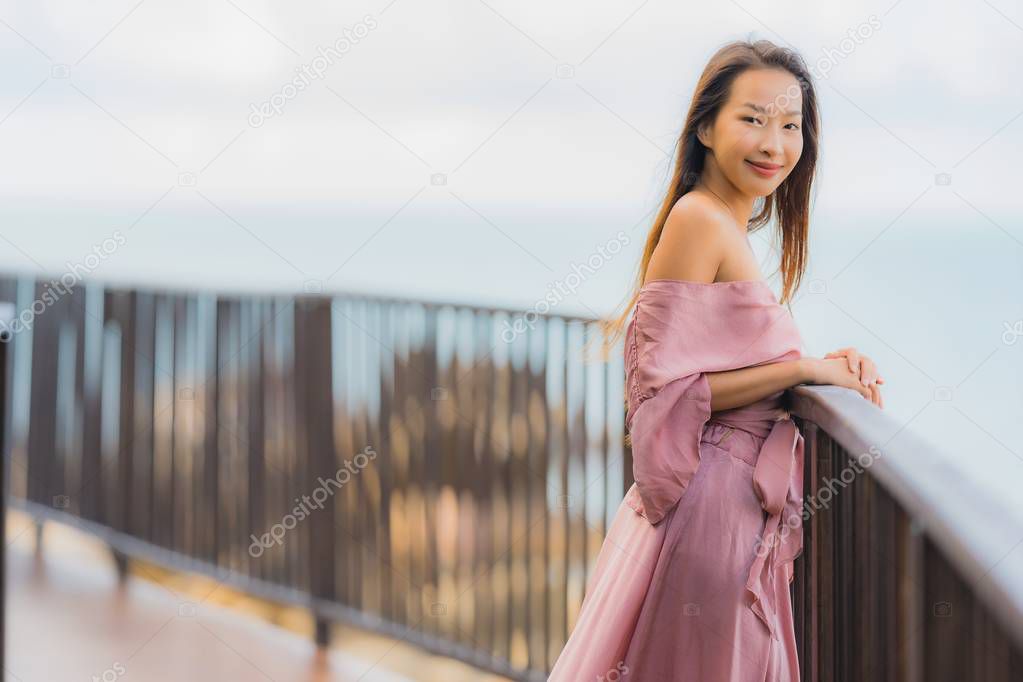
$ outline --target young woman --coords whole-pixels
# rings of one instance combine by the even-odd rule
[[[599,554],[575,628],[548,679],[555,682],[633,680],[637,682],[797,682],[799,673],[789,590],[794,560],[802,551],[803,438],[782,406],[784,390],[800,383],[831,384],[851,388],[881,408],[880,378],[872,360],[847,347],[819,359],[802,356],[800,335],[787,308],[805,268],[811,188],[818,151],[818,104],[810,74],[799,54],[766,41],[729,43],[714,55],[701,76],[680,137],[674,174],[665,200],[647,240],[630,306],[636,306],[625,335],[627,425],[632,446],[634,483],[619,508]],[[747,236],[774,217],[780,234],[783,297],[777,300],[761,275]],[[611,325],[610,344],[623,327],[628,310]]]

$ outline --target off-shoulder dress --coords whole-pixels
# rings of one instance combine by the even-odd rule
[[[628,403],[626,422],[632,441],[634,483],[617,511],[600,549],[575,626],[548,679],[552,682],[608,681],[663,682],[798,682],[799,676],[790,592],[794,561],[802,550],[803,438],[782,405],[784,390],[744,407],[711,412],[708,373],[801,358],[802,340],[793,318],[762,279],[705,283],[658,278],[643,285],[625,336],[624,349]]]

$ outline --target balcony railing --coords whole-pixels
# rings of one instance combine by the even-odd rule
[[[790,392],[792,413],[796,416],[805,439],[804,552],[797,561],[793,587],[794,611],[804,680],[822,681],[869,680],[909,682],[979,681],[1002,682],[1020,679],[1023,655],[1023,522],[1010,506],[969,481],[948,465],[945,454],[851,391],[835,387],[800,387]]]
[[[317,619],[317,640],[326,644],[331,621],[345,621],[518,680],[545,680],[574,622],[608,522],[631,483],[631,455],[623,443],[623,370],[619,353],[604,363],[582,353],[601,333],[595,320],[556,316],[533,317],[517,311],[357,296],[217,295],[205,292],[131,290],[86,283],[54,298],[46,282],[0,279],[0,297],[20,312],[7,353],[8,387],[4,413],[9,490],[16,503],[38,517],[76,525],[109,543],[123,572],[134,557],[202,573],[259,596],[308,607]],[[1006,680],[1019,666],[1023,628],[1023,551],[1001,557],[1023,533],[1007,510],[932,463],[927,446],[903,435],[892,447],[893,421],[849,391],[802,387],[789,393],[807,443],[806,498],[821,499],[822,479],[838,476],[860,452],[882,453],[810,515],[793,588],[804,680]]]

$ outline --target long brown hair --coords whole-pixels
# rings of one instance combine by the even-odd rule
[[[818,103],[810,72],[801,56],[793,50],[781,47],[767,40],[737,41],[726,44],[713,55],[700,77],[677,146],[674,173],[662,204],[648,235],[632,293],[623,312],[616,318],[602,320],[604,360],[625,327],[641,290],[652,255],[659,241],[667,217],[677,201],[699,182],[707,150],[697,137],[697,130],[713,124],[721,108],[728,100],[733,81],[748,69],[784,69],[795,77],[801,87],[803,147],[800,159],[790,174],[772,194],[758,201],[760,208],[749,221],[748,231],[752,233],[766,225],[776,215],[781,244],[780,268],[783,289],[779,301],[788,304],[798,287],[806,267],[811,188],[816,168],[819,144],[819,122]]]

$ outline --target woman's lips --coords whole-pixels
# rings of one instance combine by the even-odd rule
[[[759,164],[746,160],[745,162],[757,173],[764,177],[771,177],[779,171],[781,167],[780,165],[772,164]]]

